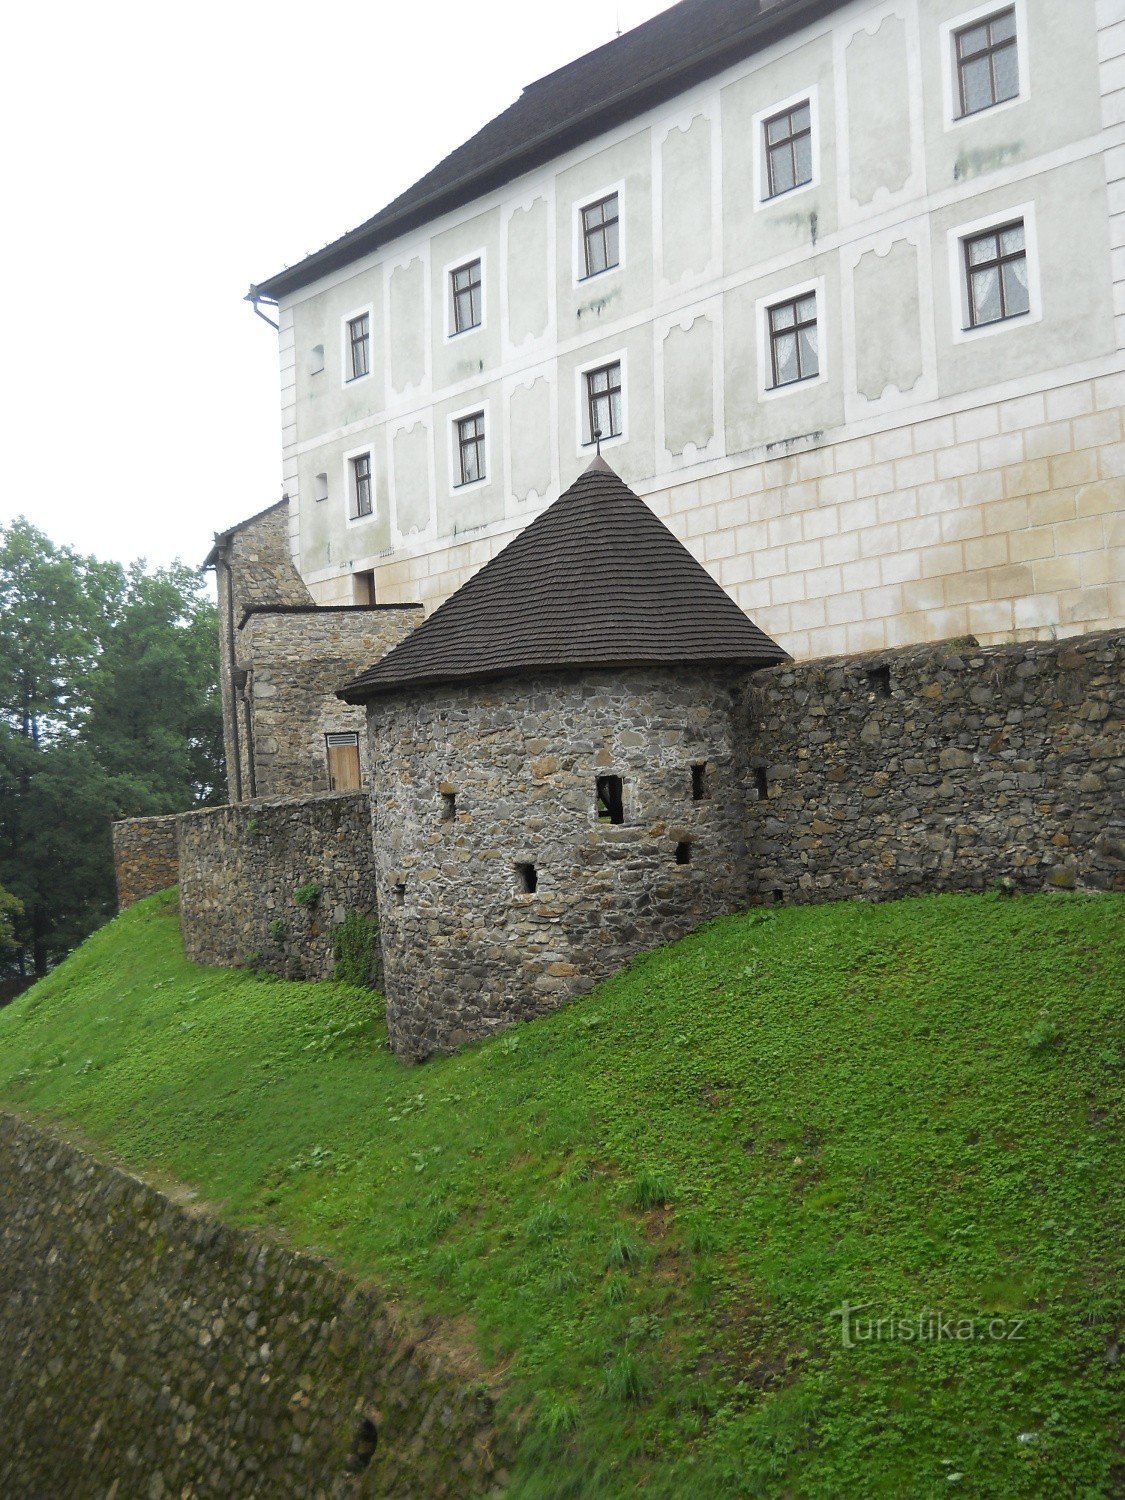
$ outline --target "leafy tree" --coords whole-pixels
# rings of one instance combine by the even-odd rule
[[[22,903],[0,886],[0,960],[12,955],[17,951],[18,945],[13,924],[14,920],[22,914]]]

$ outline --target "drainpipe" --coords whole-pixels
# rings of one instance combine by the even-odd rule
[[[251,800],[257,796],[254,745],[254,736],[251,695],[251,677],[247,669],[236,669],[235,680],[240,687],[244,711],[247,751],[247,768],[249,779],[249,796]]]
[[[238,705],[239,691],[237,681],[238,668],[236,664],[235,651],[233,580],[229,557],[230,543],[228,539],[216,558],[216,573],[222,567],[226,596],[226,631],[231,701],[232,735],[234,758],[233,768],[233,802],[243,801],[242,784],[241,751],[238,723]]]
[[[275,330],[279,332],[279,324],[274,322],[268,315],[261,311],[260,303],[277,308],[278,304],[274,299],[266,297],[259,293],[251,292],[243,299],[250,303],[255,314]]]

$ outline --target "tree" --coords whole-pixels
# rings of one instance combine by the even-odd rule
[[[0,961],[12,955],[17,951],[18,945],[13,924],[15,919],[22,915],[22,904],[11,894],[0,887]]]

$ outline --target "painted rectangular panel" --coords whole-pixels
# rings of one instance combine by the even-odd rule
[[[871,401],[879,400],[890,386],[904,394],[913,388],[923,372],[920,315],[918,251],[913,244],[901,238],[882,256],[871,250],[861,257],[853,273],[855,308],[856,374],[858,392]]]
[[[533,498],[543,501],[551,485],[550,392],[546,379],[539,377],[530,385],[519,385],[512,391],[510,399],[510,429],[512,488],[514,499],[523,502]]]
[[[509,333],[511,343],[518,346],[526,340],[542,337],[548,329],[548,207],[544,198],[538,197],[528,209],[516,209],[507,226],[507,258]]]
[[[390,275],[390,321],[389,336],[392,387],[400,394],[423,383],[425,372],[425,302],[424,269],[422,259],[416,256],[407,266],[398,266]]]
[[[687,130],[676,128],[669,133],[661,148],[664,279],[674,285],[689,273],[701,274],[707,269],[711,256],[711,122],[701,115],[696,116]]]
[[[703,450],[714,436],[713,383],[713,325],[708,317],[697,317],[686,330],[678,324],[669,329],[663,343],[665,449],[679,456],[690,445]]]
[[[853,36],[846,50],[850,177],[852,197],[860,207],[871,203],[880,191],[892,194],[904,188],[911,170],[910,109],[906,24],[898,15],[886,15],[873,35],[862,29]]]
[[[412,427],[398,431],[393,440],[395,483],[395,505],[397,529],[403,537],[427,530],[430,519],[429,432],[423,422],[416,422]]]

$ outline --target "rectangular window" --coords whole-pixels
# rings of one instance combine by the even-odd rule
[[[586,397],[587,443],[618,437],[622,432],[622,385],[620,360],[585,373]]]
[[[369,315],[365,313],[347,321],[347,334],[348,380],[354,380],[365,376],[370,372],[369,353],[370,338]]]
[[[458,485],[464,486],[486,479],[485,434],[485,420],[483,411],[456,420],[456,434],[459,478]]]
[[[621,776],[609,775],[596,777],[596,799],[595,806],[598,819],[616,825],[624,824],[623,783]]]
[[[954,34],[954,41],[960,117],[971,115],[1016,97],[1020,93],[1015,8],[1009,7],[987,18],[965,27]]]
[[[349,459],[352,473],[352,517],[355,519],[372,516],[373,508],[371,457],[370,453],[362,453]]]
[[[584,255],[585,277],[592,277],[619,265],[619,198],[616,192],[581,209]]]
[[[479,327],[482,321],[482,264],[479,258],[452,271],[450,275],[453,332],[457,334]]]
[[[768,316],[773,388],[816,377],[819,372],[816,294],[809,293],[768,308]]]
[[[811,111],[809,101],[805,101],[765,121],[763,126],[767,171],[768,197],[775,197],[812,181],[812,150]]]
[[[1029,285],[1024,222],[1019,220],[963,240],[969,326],[975,328],[1028,313],[1030,308]]]

